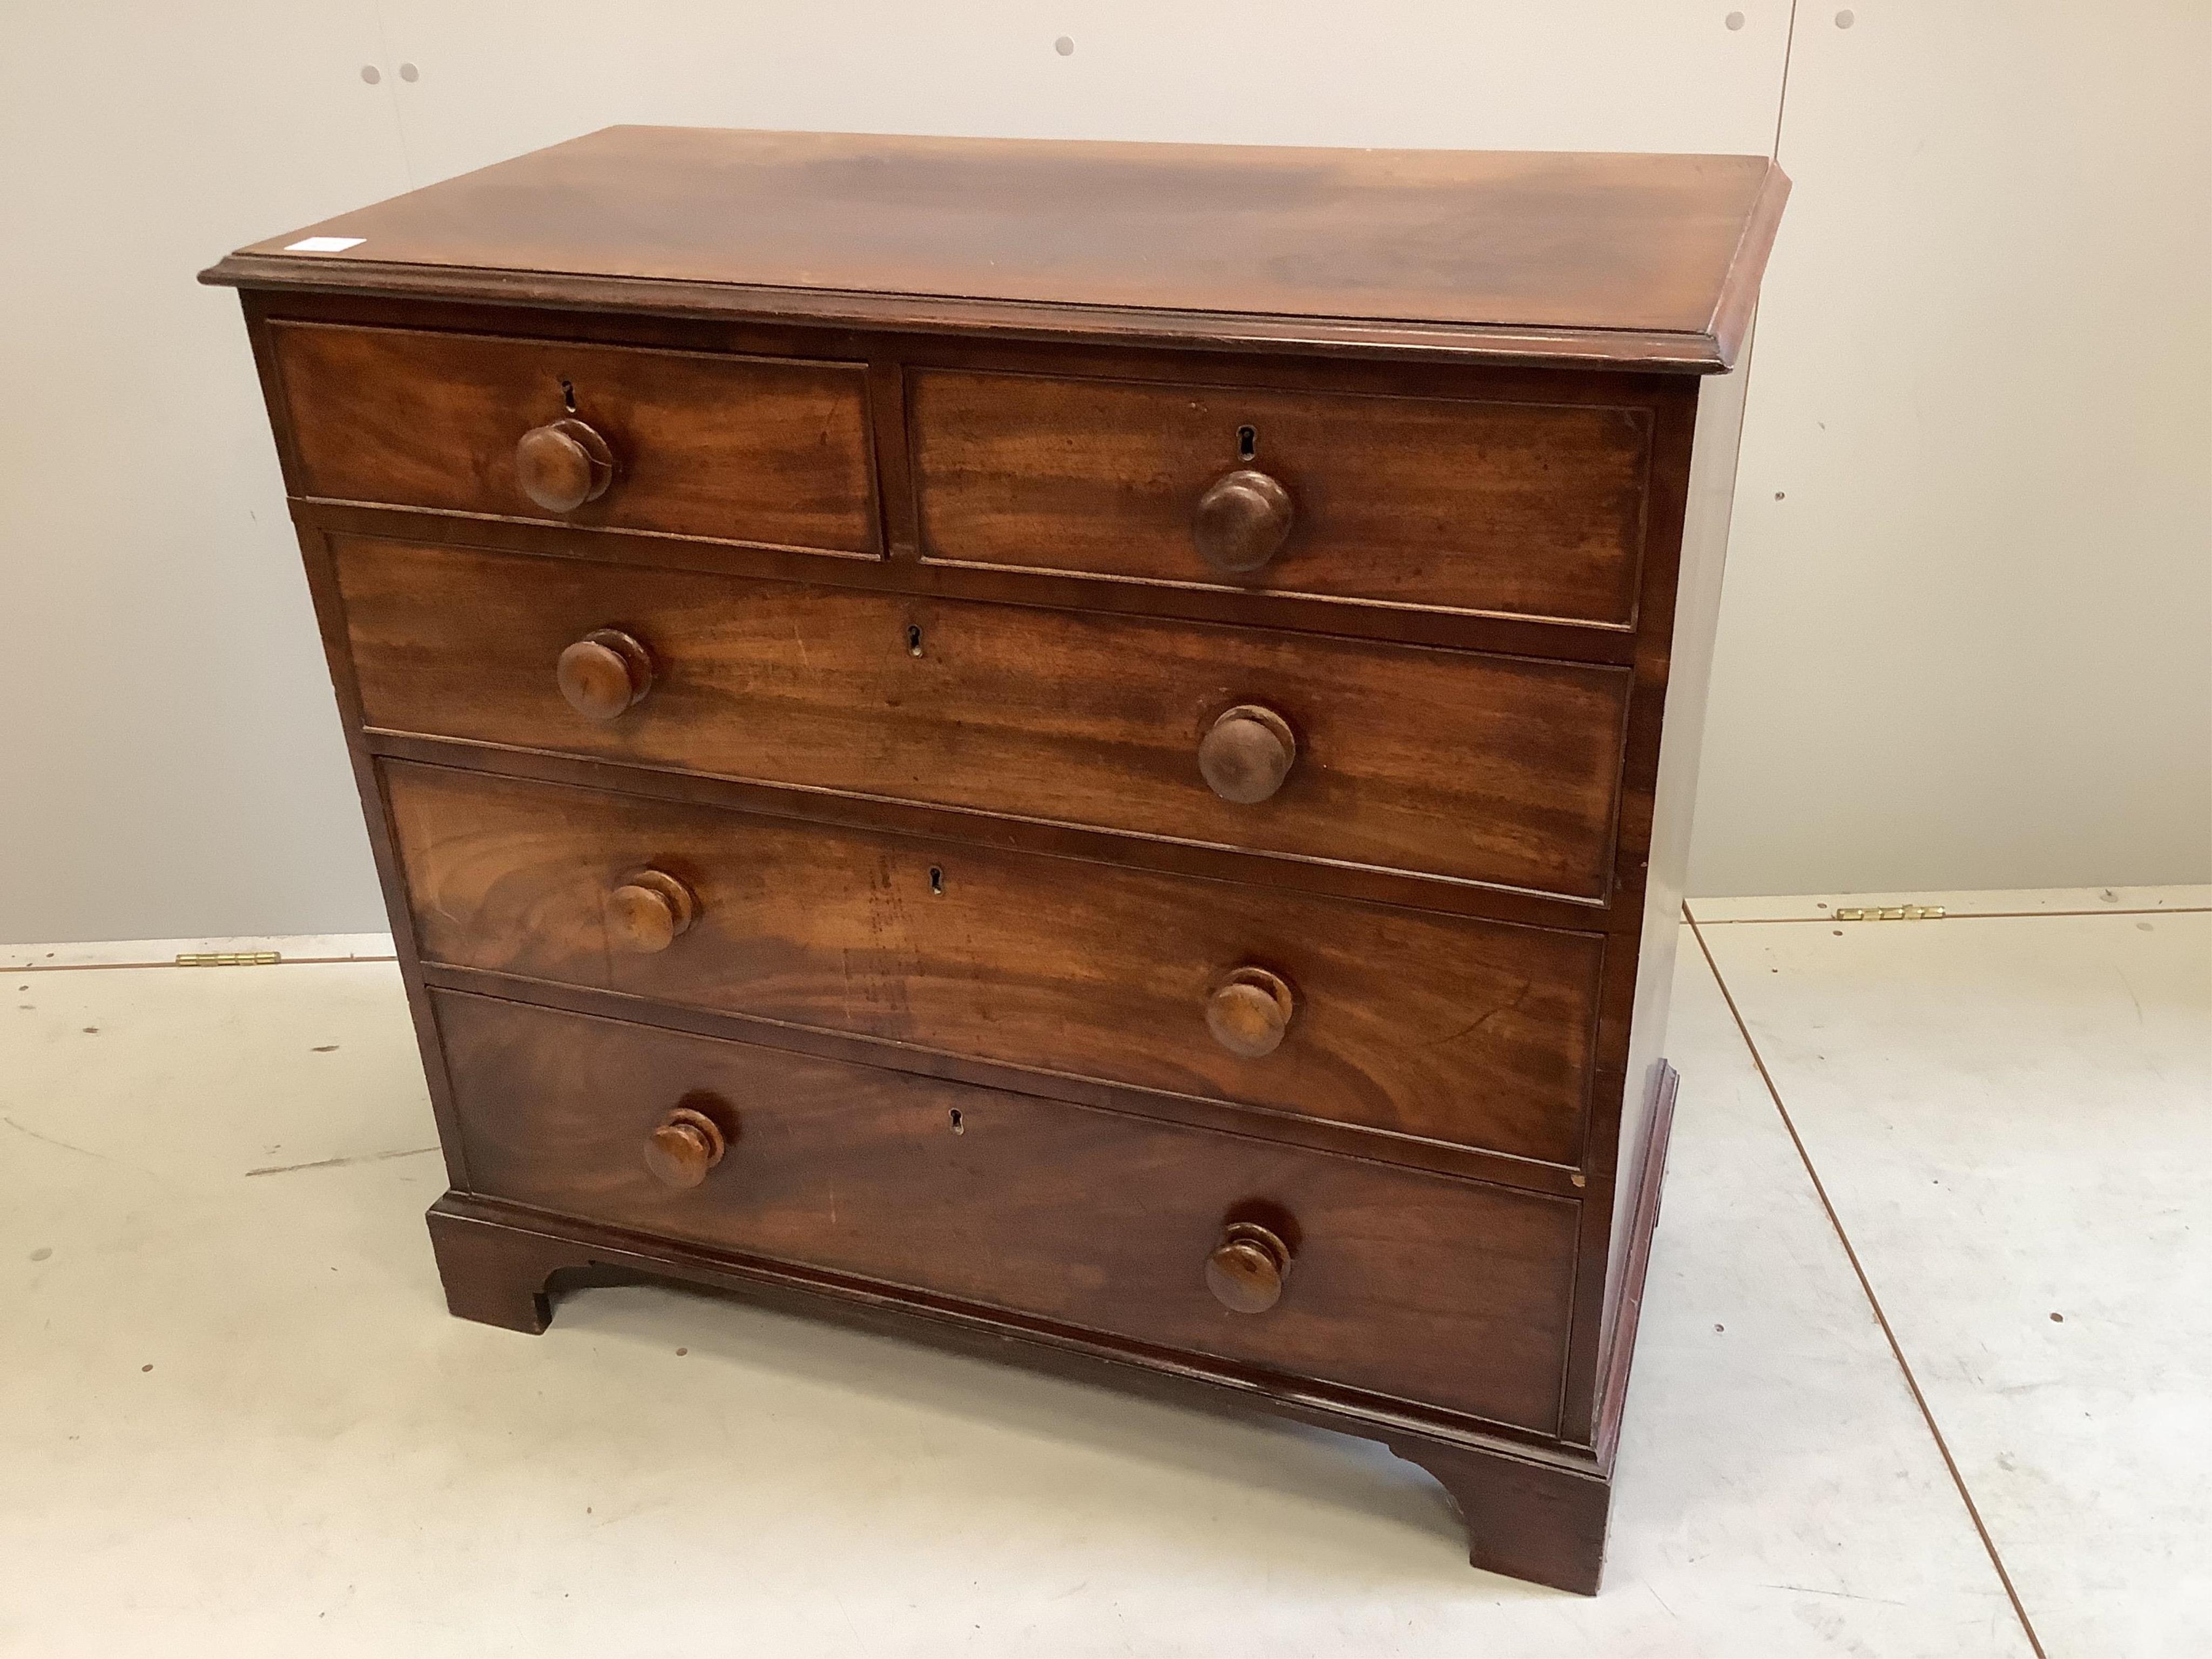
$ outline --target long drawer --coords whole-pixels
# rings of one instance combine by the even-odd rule
[[[1036,1069],[1300,1114],[1567,1164],[1578,1158],[1602,947],[1600,938],[899,836],[884,835],[404,763],[386,763],[386,787],[420,948],[426,961],[512,973],[903,1043]],[[1270,1013],[1248,990],[1267,975],[1290,993],[1282,1019],[1249,1033],[1234,1023],[1240,1012]]]
[[[533,339],[280,322],[269,331],[275,374],[290,414],[295,494],[855,554],[879,549],[864,366]],[[538,486],[558,483],[558,458],[584,460],[586,445],[603,453],[604,467],[575,481],[589,498],[551,504],[529,494],[521,445],[535,431],[550,447],[538,465],[556,468]]]
[[[341,537],[331,541],[366,722],[370,727],[546,750],[738,779],[871,796],[1600,900],[1608,889],[1629,678],[1626,671],[1249,629],[949,600],[699,573]],[[563,658],[593,651],[627,675],[623,697],[588,715],[563,700]]]
[[[1306,1378],[1535,1431],[1557,1430],[1579,1206],[1574,1202],[1034,1098],[454,993],[434,993],[469,1177],[476,1191],[581,1218],[994,1310],[1285,1377]],[[1231,1311],[1209,1286],[1209,1268],[1240,1229],[1257,1225],[1287,1248],[1278,1299],[1261,1311]]]

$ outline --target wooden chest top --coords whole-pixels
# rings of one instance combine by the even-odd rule
[[[1734,363],[1789,183],[1766,157],[1280,149],[613,127],[240,250],[208,274],[216,282],[762,317],[897,327],[990,325],[1048,337],[1429,352],[1714,371]],[[311,237],[347,244],[329,251],[298,250]]]

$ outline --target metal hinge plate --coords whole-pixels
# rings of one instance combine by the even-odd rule
[[[175,957],[175,965],[181,967],[219,967],[275,965],[282,962],[281,953],[276,951],[180,953]]]
[[[1890,907],[1854,907],[1840,908],[1832,912],[1832,919],[1840,921],[1912,921],[1943,919],[1946,914],[1944,906],[1907,905]]]

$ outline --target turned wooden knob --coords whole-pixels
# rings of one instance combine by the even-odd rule
[[[1228,473],[1211,485],[1200,497],[1192,522],[1192,538],[1202,559],[1216,568],[1231,574],[1256,570],[1273,559],[1288,538],[1294,516],[1291,499],[1284,484],[1263,471],[1246,468]]]
[[[599,628],[564,648],[557,660],[556,680],[562,696],[578,714],[602,722],[614,719],[648,695],[654,678],[653,661],[643,643],[620,629]]]
[[[663,872],[648,868],[633,872],[611,892],[607,904],[607,929],[610,939],[618,948],[641,955],[663,951],[692,925],[697,908],[696,897],[682,881]]]
[[[1267,1311],[1279,1302],[1291,1271],[1291,1249],[1276,1233],[1258,1223],[1239,1221],[1226,1224],[1220,1243],[1208,1257],[1205,1266],[1205,1283],[1218,1302],[1232,1312],[1255,1314]]]
[[[525,494],[538,507],[550,513],[567,514],[605,494],[613,479],[613,453],[605,440],[585,422],[569,417],[530,429],[517,443],[515,456],[517,477]]]
[[[1223,799],[1239,804],[1255,804],[1269,799],[1279,791],[1297,757],[1297,740],[1288,723],[1273,710],[1259,705],[1241,705],[1229,709],[1217,719],[1200,741],[1198,754],[1200,769],[1208,787]]]
[[[1206,1021],[1215,1040],[1226,1050],[1243,1058],[1259,1058],[1272,1053],[1280,1045],[1295,1010],[1292,989],[1281,977],[1262,968],[1245,967],[1236,969],[1210,993],[1206,1006]]]
[[[649,1172],[664,1184],[677,1189],[700,1186],[708,1174],[723,1158],[726,1149],[725,1135],[713,1119],[690,1107],[673,1108],[647,1138],[644,1149],[644,1161]]]

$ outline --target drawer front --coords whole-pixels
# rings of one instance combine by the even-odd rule
[[[1310,1377],[1545,1432],[1557,1429],[1578,1205],[1546,1197],[1021,1096],[457,994],[434,993],[471,1182],[477,1192],[628,1229],[932,1294],[1279,1374]],[[1263,1312],[1229,1312],[1206,1287],[1206,1265],[1231,1220],[1258,1218],[1292,1246],[1280,1300]],[[696,1187],[670,1187],[647,1170],[645,1146],[679,1109],[709,1119],[726,1148]]]
[[[374,727],[532,747],[770,783],[825,789],[1600,899],[1607,893],[1628,681],[1626,671],[1200,624],[1057,611],[362,539],[332,539],[366,722]],[[1274,794],[1251,805],[1218,797],[1200,771],[1200,747],[1231,709],[1264,706],[1285,723],[1297,755]],[[565,649],[600,629],[632,635],[650,656],[650,690],[613,719],[586,719],[565,702],[555,672]]]
[[[290,419],[296,494],[849,553],[873,554],[878,547],[864,367],[855,364],[755,358],[561,342],[281,322],[270,327],[271,351]],[[605,441],[612,465],[603,495],[556,513],[526,494],[516,457],[525,434],[566,420],[580,420]]]
[[[1172,584],[1227,586],[1331,599],[1632,625],[1643,541],[1651,422],[1644,409],[1315,393],[1270,389],[1148,384],[933,370],[909,376],[908,422],[925,556],[933,560]],[[1263,524],[1212,541],[1200,530],[1201,515],[1239,504],[1200,505],[1228,474],[1261,471],[1281,491]],[[1216,562],[1265,556],[1258,568],[1231,569]]]
[[[386,763],[386,788],[424,960],[511,973],[906,1043],[1028,1067],[1343,1121],[1565,1164],[1577,1159],[1602,945],[1600,939],[1073,860],[841,829],[402,763]],[[1232,1022],[1226,1047],[1208,1020],[1235,1020],[1255,971],[1277,975],[1291,994],[1288,1023],[1265,1026],[1261,1054]],[[680,896],[647,897],[665,878],[681,884]]]

